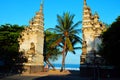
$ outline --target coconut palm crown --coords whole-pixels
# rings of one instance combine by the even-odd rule
[[[81,32],[81,29],[76,29],[81,22],[82,21],[78,21],[78,22],[74,24],[73,19],[75,15],[72,15],[68,12],[64,13],[63,12],[63,16],[57,15],[57,20],[58,24],[54,27],[56,28],[52,28],[48,29],[55,32],[56,33],[57,33],[56,37],[53,37],[57,39],[55,40],[57,41],[53,42],[52,47],[58,46],[58,45],[62,46],[62,64],[61,71],[63,71],[63,69],[65,66],[65,56],[69,50],[70,51],[73,52],[75,47],[74,46],[73,44],[77,43],[75,42],[80,42],[81,44],[82,40],[79,36],[78,34]]]

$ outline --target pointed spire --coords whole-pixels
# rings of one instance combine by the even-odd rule
[[[40,6],[40,12],[43,12],[43,8],[44,0],[42,0]]]
[[[42,0],[41,3],[42,4],[44,4],[44,0]]]
[[[86,0],[84,0],[84,6],[86,6],[87,5]]]

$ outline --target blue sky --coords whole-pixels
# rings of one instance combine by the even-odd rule
[[[29,21],[35,14],[35,12],[39,11],[40,7],[41,0],[1,0],[0,3],[0,25],[3,24],[8,23],[12,24],[25,25],[29,25]],[[57,23],[57,19],[56,15],[58,14],[61,15],[66,11],[72,13],[70,14],[75,14],[74,21],[74,22],[81,21],[82,21],[82,16],[83,4],[83,0],[44,0],[44,22],[45,24],[44,28],[46,29],[52,27],[54,27]],[[100,18],[100,21],[104,22],[108,24],[111,24],[120,14],[120,0],[87,0],[87,4],[91,9],[92,13],[93,13],[97,12]],[[80,60],[80,57],[81,51],[79,50],[76,55],[70,54],[67,56],[66,63],[70,63],[79,64]],[[61,60],[58,60],[57,63],[61,63]],[[81,28],[81,26],[77,27],[80,28]]]

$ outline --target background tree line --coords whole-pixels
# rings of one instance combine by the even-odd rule
[[[104,34],[101,35],[102,40],[102,44],[100,48],[100,51],[97,53],[99,54],[105,59],[106,63],[106,65],[111,65],[115,67],[116,68],[120,68],[120,61],[119,63],[120,60],[119,55],[118,57],[120,50],[119,52],[120,48],[120,16],[118,16],[114,22],[109,26],[111,27],[108,27],[106,31],[102,33]]]
[[[20,33],[24,28],[26,26],[21,26],[14,24],[16,25],[7,24],[3,24],[5,25],[0,25],[0,58],[1,66],[0,66],[3,71],[4,69],[4,72],[6,72],[10,71],[13,67],[14,65],[15,67],[16,63],[20,63],[24,62],[25,59],[22,57],[22,53],[17,52],[19,51],[19,49],[18,38],[20,34]],[[17,70],[16,72],[21,68],[19,67],[20,68],[15,70]]]

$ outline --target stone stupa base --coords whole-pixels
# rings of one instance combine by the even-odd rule
[[[31,63],[25,63],[23,67],[24,69],[22,72],[22,74],[26,74],[25,73],[29,74],[34,73],[43,72],[44,70],[44,65],[40,65]]]

